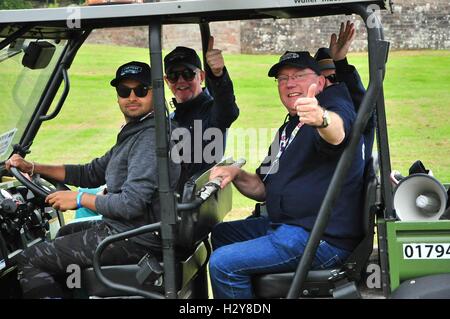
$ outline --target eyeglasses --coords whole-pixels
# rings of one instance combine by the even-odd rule
[[[151,87],[140,85],[134,88],[127,87],[122,85],[118,85],[116,88],[117,94],[122,98],[128,98],[130,95],[132,90],[137,97],[142,98],[146,96],[147,96],[148,92],[151,88]]]
[[[287,75],[282,75],[278,76],[275,80],[280,85],[286,85],[290,77],[293,81],[298,82],[302,81],[305,77],[309,75],[315,74],[317,73],[311,72],[309,73],[301,73],[295,74],[291,76]]]
[[[174,71],[167,73],[167,77],[168,81],[172,83],[176,83],[178,80],[181,75],[185,81],[192,81],[195,77],[196,76],[196,72],[190,69],[187,69],[187,68],[180,71]]]

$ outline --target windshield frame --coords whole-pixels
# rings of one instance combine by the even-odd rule
[[[0,118],[0,161],[5,161],[13,151],[15,144],[21,144],[23,137],[26,133],[30,123],[35,117],[36,112],[43,96],[47,89],[47,84],[52,77],[55,69],[65,52],[66,40],[58,41],[37,37],[33,39],[16,38],[7,46],[0,50],[0,63],[2,64],[3,80],[0,85],[0,91],[2,91],[2,98],[0,103],[2,111]],[[33,69],[24,66],[24,59],[27,54],[26,51],[30,44],[39,41],[44,44],[46,42],[54,46],[55,50],[46,66],[41,68]]]

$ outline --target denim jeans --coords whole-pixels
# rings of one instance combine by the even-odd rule
[[[259,217],[218,224],[213,230],[211,239],[214,250],[209,263],[210,275],[214,298],[223,299],[227,298],[240,299],[254,298],[251,282],[251,276],[255,274],[277,272],[287,272],[295,270],[304,251],[310,233],[301,227],[284,224],[275,226],[270,224],[269,220],[265,217]],[[312,265],[312,269],[326,269],[340,264],[349,256],[350,252],[333,246],[322,240],[319,245]]]

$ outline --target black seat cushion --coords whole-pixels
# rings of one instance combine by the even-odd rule
[[[252,277],[252,282],[255,295],[258,298],[270,299],[277,298],[285,298],[287,295],[295,274],[293,271],[288,273],[277,273],[256,275]],[[328,269],[324,270],[317,270],[309,271],[307,276],[302,294],[305,296],[326,296],[330,295],[330,290],[334,288],[334,286],[332,282],[327,279],[331,277],[332,271],[337,269]]]
[[[132,265],[108,266],[102,266],[102,272],[107,278],[116,283],[147,291],[164,293],[164,289],[165,288],[153,285],[153,283],[145,283],[142,285],[136,280],[136,274],[139,269],[137,263]],[[82,282],[81,286],[85,292],[90,296],[112,297],[115,296],[127,296],[131,294],[124,292],[109,288],[99,281],[95,273],[93,268],[88,268],[83,270],[82,275]]]

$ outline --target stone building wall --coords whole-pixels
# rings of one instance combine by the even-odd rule
[[[229,53],[250,53],[254,54],[273,53],[282,53],[288,48],[292,50],[308,50],[313,52],[319,47],[328,45],[331,33],[338,32],[340,22],[350,19],[357,25],[357,36],[352,46],[352,51],[363,51],[367,49],[365,26],[359,17],[353,16],[330,16],[324,17],[301,19],[274,19],[223,22],[210,23],[211,33],[215,38],[215,46]],[[450,0],[394,0],[393,14],[384,12],[380,16],[384,29],[386,39],[391,42],[391,49],[395,50],[406,49],[450,49]],[[89,39],[90,42],[144,47],[148,46],[148,32],[146,27],[140,28],[120,28],[113,31],[95,30]],[[168,25],[163,27],[163,48],[169,50],[178,45],[200,48],[200,32],[197,25]]]
[[[352,46],[353,51],[363,51],[367,49],[365,26],[360,18],[356,16],[330,16],[324,17],[301,19],[290,19],[247,21],[241,22],[241,53],[265,53],[272,52],[283,53],[287,48],[314,52],[317,47],[328,46],[331,33],[339,31],[339,23],[348,19],[355,23],[357,27],[357,36]],[[391,49],[450,49],[450,2],[439,0],[417,0],[413,1],[403,0],[394,0],[393,13],[382,12],[380,18],[383,25],[386,39],[391,42]]]
[[[169,50],[179,45],[191,47],[197,49],[201,49],[201,39],[199,27],[198,25],[167,25],[163,27],[163,47]],[[239,22],[233,22],[216,22],[210,23],[210,31],[214,38],[215,47],[229,53],[241,53],[241,26]]]
[[[127,46],[148,47],[148,27],[126,27],[124,28],[104,29],[94,30],[88,39],[88,43],[109,44],[114,44]],[[200,31],[198,25],[189,24],[187,25],[167,25],[163,26],[163,36],[162,41],[164,49],[171,50],[177,46],[186,46],[201,49],[201,40]],[[241,53],[241,48],[240,37],[241,27],[239,22],[215,22],[210,24],[210,29],[211,33],[214,37],[215,44],[214,46],[228,53]]]

